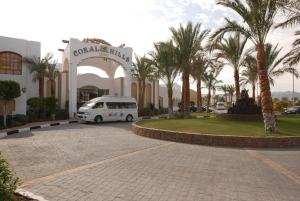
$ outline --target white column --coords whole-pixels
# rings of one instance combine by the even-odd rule
[[[69,117],[72,118],[73,118],[77,111],[77,65],[72,64],[74,63],[69,63]]]
[[[132,73],[128,72],[128,70],[125,70],[124,85],[124,96],[132,97],[131,96],[131,74]]]

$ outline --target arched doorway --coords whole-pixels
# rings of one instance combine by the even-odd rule
[[[77,101],[78,107],[79,107],[88,101],[94,98],[103,96],[104,95],[108,95],[109,93],[109,89],[99,89],[98,87],[94,86],[85,86],[77,89]]]

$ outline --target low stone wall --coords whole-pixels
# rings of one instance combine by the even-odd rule
[[[146,137],[169,141],[185,143],[192,144],[204,145],[217,146],[234,147],[247,148],[281,148],[296,147],[300,147],[300,137],[253,137],[241,136],[219,135],[213,135],[190,133],[178,132],[172,131],[160,130],[151,128],[147,128],[136,125],[136,123],[133,123],[132,128],[133,132],[138,135]]]

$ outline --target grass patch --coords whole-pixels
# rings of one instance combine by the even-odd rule
[[[251,121],[241,121],[227,120],[215,118],[199,119],[170,119],[148,120],[143,120],[137,124],[141,126],[160,129],[167,130],[198,133],[206,134],[227,135],[250,136],[264,136],[262,137],[271,136],[300,136],[300,115],[290,115],[288,116],[279,116],[277,123],[278,132],[274,134],[269,134],[264,131],[264,126],[263,122]]]

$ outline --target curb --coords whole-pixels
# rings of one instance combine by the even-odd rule
[[[49,201],[40,196],[34,194],[28,191],[21,188],[18,188],[15,193],[25,197],[26,198],[33,199],[31,200],[38,201]]]
[[[151,128],[140,126],[133,122],[132,126],[132,130],[135,134],[140,136],[162,140],[182,143],[191,144],[203,145],[210,146],[231,147],[232,148],[285,148],[300,147],[300,136],[264,137],[243,136],[223,135],[218,135],[204,134],[183,132],[175,131],[163,130]]]
[[[67,121],[57,122],[53,123],[43,124],[36,126],[22,128],[5,132],[0,133],[0,139],[3,138],[4,138],[10,135],[23,132],[43,128],[54,126],[62,125],[67,124],[78,123],[78,121],[76,120],[71,120]]]

